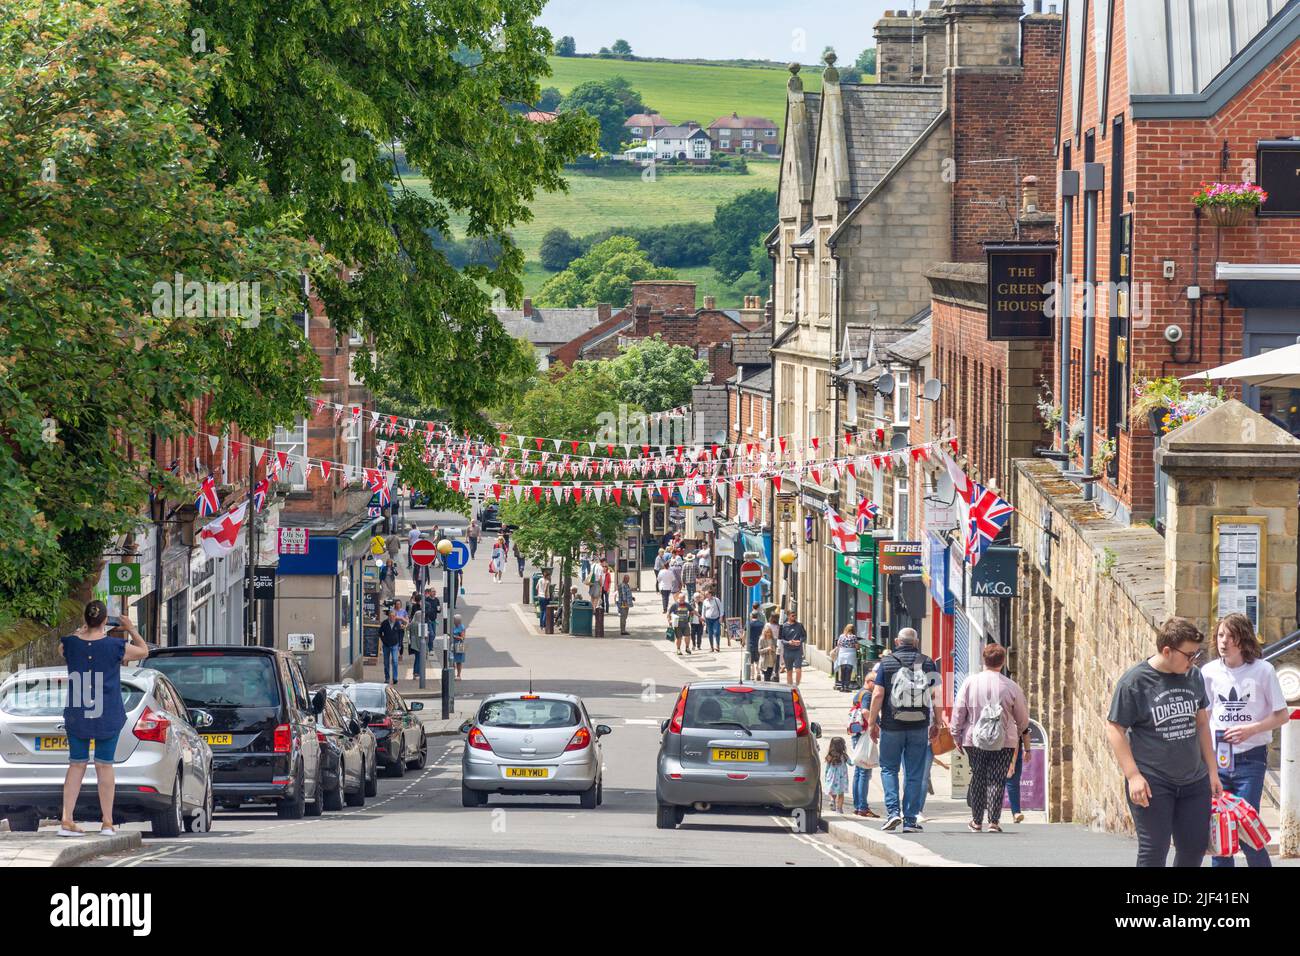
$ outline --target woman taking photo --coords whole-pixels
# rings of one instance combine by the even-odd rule
[[[1263,782],[1267,766],[1267,752],[1274,730],[1288,723],[1289,711],[1274,666],[1261,658],[1261,648],[1252,625],[1245,615],[1235,612],[1219,621],[1216,633],[1217,658],[1204,665],[1201,670],[1211,702],[1210,728],[1215,742],[1218,776],[1224,790],[1241,798],[1258,810],[1261,802]],[[1250,867],[1270,867],[1271,863],[1267,848],[1255,850],[1242,844],[1241,849]],[[1234,867],[1234,857],[1212,857],[1212,866]]]

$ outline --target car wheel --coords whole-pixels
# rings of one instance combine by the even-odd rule
[[[462,784],[461,792],[462,802],[462,807],[480,807],[486,805],[488,798],[488,793],[473,790],[467,787]]]
[[[658,804],[657,811],[656,825],[658,829],[675,829],[677,825],[681,822],[682,817],[677,806],[662,804]]]
[[[201,808],[185,820],[185,828],[187,832],[195,833],[210,832],[212,828],[212,824],[214,813],[214,804],[210,781],[206,788],[204,800]]]
[[[799,826],[800,832],[811,834],[820,832],[822,825],[821,810],[822,796],[819,790],[810,804],[795,812]]]
[[[378,767],[377,762],[372,762],[369,769],[369,775],[364,784],[364,792],[366,797],[373,797],[377,795],[378,787]]]
[[[412,769],[420,770],[425,767],[427,760],[427,751],[428,747],[427,740],[427,736],[422,732],[418,756],[410,765]]]
[[[7,817],[11,831],[18,832],[35,832],[39,829],[40,813],[34,810],[24,810],[7,812]]]
[[[405,775],[406,767],[406,759],[404,741],[402,742],[397,759],[388,768],[388,775],[395,778],[400,778]]]
[[[598,793],[599,783],[595,782],[587,791],[580,793],[580,804],[583,809],[595,809],[599,801],[599,795]]]
[[[325,808],[324,804],[325,798],[323,776],[323,772],[321,768],[318,764],[314,793],[315,799],[305,807],[304,814],[310,817],[317,817],[321,816]]]
[[[345,801],[348,806],[353,807],[359,807],[364,805],[369,785],[369,777],[367,771],[366,763],[363,756],[360,778],[358,782],[358,786],[356,792],[345,793]]]
[[[170,803],[166,808],[151,815],[151,835],[155,837],[166,838],[178,837],[184,828],[184,821],[182,791],[182,778],[179,770],[175,778]]]
[[[305,778],[303,769],[300,764],[295,780],[294,793],[291,797],[284,798],[276,802],[278,816],[283,819],[301,819],[305,813]]]
[[[596,802],[598,806],[603,804],[603,776],[597,780]]]
[[[324,809],[330,811],[338,811],[343,808],[345,797],[345,768],[341,759],[340,767],[337,777],[337,786],[324,795]]]

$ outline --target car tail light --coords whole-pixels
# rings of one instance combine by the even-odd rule
[[[316,734],[318,741],[319,745],[327,745],[327,739],[326,734],[322,731],[318,730]]]
[[[150,786],[138,786],[136,791],[143,793],[150,793],[154,794],[158,793],[157,788]]]
[[[680,734],[682,731],[684,716],[684,712],[688,690],[688,688],[683,688],[679,696],[670,721],[669,728],[669,733]]]
[[[468,742],[470,746],[476,749],[491,751],[492,749],[490,743],[484,734],[477,726],[470,730],[468,737]]]
[[[580,727],[575,733],[565,748],[566,752],[581,750],[589,746],[591,739],[591,733],[586,727]]]
[[[384,716],[381,720],[373,721],[369,724],[370,727],[387,729],[391,728],[392,724],[391,720],[388,716]]]
[[[277,753],[290,753],[292,749],[293,737],[292,730],[289,724],[281,724],[274,729],[273,736],[273,750]]]
[[[170,721],[162,715],[147,707],[138,719],[133,731],[134,735],[140,740],[161,743],[166,742],[170,725]]]
[[[724,688],[725,691],[731,693],[753,693],[754,688],[747,686],[736,685],[738,686],[729,686]]]
[[[796,735],[800,737],[809,735],[809,725],[807,719],[806,712],[799,693],[796,689],[792,691],[794,712],[794,716],[796,727]]]

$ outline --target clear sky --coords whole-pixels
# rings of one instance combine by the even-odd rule
[[[725,0],[550,0],[539,21],[556,36],[573,35],[579,53],[593,53],[621,38],[630,42],[635,56],[720,59],[749,58],[816,63],[826,45],[834,46],[841,63],[852,62],[863,49],[874,45],[872,27],[885,9],[925,9],[929,0]]]

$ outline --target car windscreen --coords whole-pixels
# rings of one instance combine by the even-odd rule
[[[360,686],[353,684],[343,686],[344,692],[349,696],[359,709],[375,712],[386,712],[388,704],[384,688],[380,686]]]
[[[273,660],[270,656],[241,654],[166,655],[150,658],[148,666],[165,674],[182,695],[187,705],[192,708],[219,707],[243,707],[272,708],[280,706],[280,694]]]
[[[683,726],[694,728],[736,728],[737,724],[749,730],[790,731],[796,730],[792,697],[788,691],[768,690],[738,685],[734,688],[715,687],[690,689],[687,694]]]
[[[28,717],[61,716],[68,705],[70,683],[64,675],[46,675],[20,677],[0,691],[0,711],[13,716]],[[143,690],[124,682],[121,686],[121,694],[124,707],[129,714],[145,696]]]
[[[569,701],[537,699],[507,699],[486,702],[480,709],[477,722],[483,727],[530,729],[563,728],[580,724],[580,717],[577,707]]]

